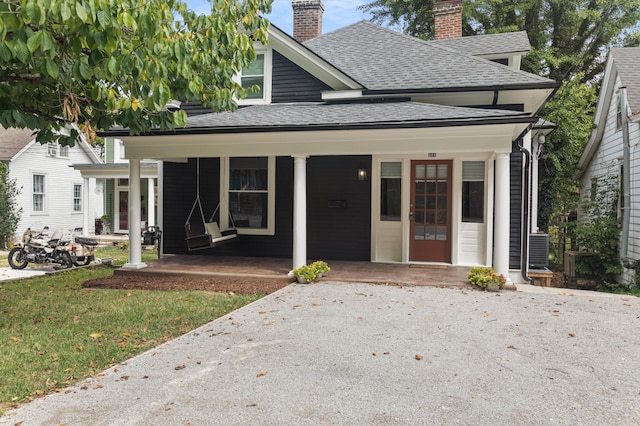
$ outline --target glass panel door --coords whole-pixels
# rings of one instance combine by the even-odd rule
[[[410,215],[411,213],[410,260],[417,261],[451,262],[451,174],[452,161],[412,161],[411,196]]]

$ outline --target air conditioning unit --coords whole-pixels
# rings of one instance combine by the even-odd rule
[[[543,269],[547,267],[549,263],[548,256],[549,258],[549,238],[548,234],[541,233],[529,234],[529,269]]]

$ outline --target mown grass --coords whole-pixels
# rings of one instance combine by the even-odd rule
[[[0,283],[0,415],[13,404],[26,401],[49,392],[56,391],[149,349],[260,298],[261,295],[232,295],[209,292],[125,290],[102,290],[82,288],[81,284],[90,279],[111,275],[114,269],[107,267],[75,269],[52,275],[11,282]],[[123,255],[116,249],[98,252],[97,257],[111,257],[116,261],[116,255],[126,262],[126,251]],[[156,253],[145,252],[149,260]]]

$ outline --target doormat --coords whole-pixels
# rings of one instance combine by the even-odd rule
[[[413,268],[432,269],[446,269],[449,267],[446,265],[437,265],[419,264],[410,264],[409,268]]]

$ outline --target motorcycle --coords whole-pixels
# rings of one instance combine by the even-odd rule
[[[72,235],[71,248],[70,254],[72,262],[75,266],[79,266],[88,265],[95,260],[95,251],[98,245],[98,241],[92,238],[81,236]]]
[[[9,252],[8,259],[9,265],[14,269],[24,269],[29,263],[44,264],[56,264],[60,268],[71,268],[73,264],[70,252],[72,248],[70,234],[60,231],[51,232],[47,227],[39,228],[31,227],[26,230],[20,243]]]

